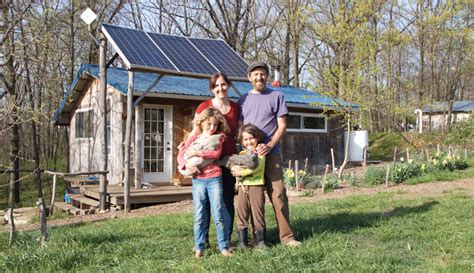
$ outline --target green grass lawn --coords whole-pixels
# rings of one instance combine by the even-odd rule
[[[267,252],[255,251],[239,252],[230,258],[220,257],[215,242],[215,231],[211,230],[212,247],[201,260],[194,259],[192,251],[193,243],[192,214],[186,213],[130,219],[111,220],[103,222],[60,227],[50,229],[50,238],[46,247],[42,250],[37,243],[38,232],[26,232],[20,233],[13,248],[7,249],[8,234],[2,234],[0,241],[3,253],[0,257],[0,269],[18,271],[108,271],[227,271],[254,272],[258,270],[267,272],[338,271],[346,272],[363,271],[395,271],[400,272],[415,271],[419,272],[446,271],[474,272],[474,201],[466,192],[456,190],[437,198],[408,196],[403,193],[381,193],[374,196],[360,196],[335,200],[328,200],[313,204],[292,205],[291,212],[292,221],[298,238],[303,241],[303,246],[296,248],[285,247],[278,243],[276,226],[271,208],[267,206],[268,243],[272,246]]]

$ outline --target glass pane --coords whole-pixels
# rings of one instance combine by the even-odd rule
[[[163,159],[163,147],[159,147],[158,150],[158,159]]]
[[[158,110],[159,112],[158,121],[164,121],[164,109],[160,109]]]
[[[148,148],[144,148],[144,159],[149,159],[150,157],[150,149]]]
[[[151,131],[152,133],[156,133],[157,131],[157,122],[151,122]]]
[[[152,132],[150,130],[151,126],[150,128],[150,122],[146,121],[144,123],[144,132],[146,133],[148,133]]]
[[[153,148],[153,147],[151,148],[150,157],[151,159],[155,159],[157,155],[157,148]]]
[[[155,121],[156,119],[157,121],[157,111],[154,109],[150,109],[151,113],[151,120]]]
[[[144,171],[146,172],[150,172],[150,162],[147,160],[145,160],[144,163]]]
[[[156,171],[160,172],[163,172],[164,166],[163,165],[163,161],[161,160],[159,161],[158,162],[158,170]]]
[[[145,120],[150,120],[150,109],[145,109]]]
[[[157,168],[157,161],[155,160],[151,161],[150,162],[150,172],[156,172]]]
[[[156,146],[157,144],[157,138],[158,138],[156,134],[151,134],[151,146]]]
[[[158,126],[159,124],[159,133],[164,133],[164,123],[163,122],[159,122]]]
[[[303,122],[303,128],[306,129],[325,129],[325,118],[323,117],[304,117]]]
[[[297,115],[289,115],[287,119],[287,128],[294,129],[301,129],[301,116]]]
[[[158,134],[157,133],[156,138],[157,145],[162,145],[163,140],[163,136],[162,134]]]
[[[150,134],[145,134],[144,138],[145,142],[144,146],[145,144],[145,146],[149,146],[151,145],[151,141]]]

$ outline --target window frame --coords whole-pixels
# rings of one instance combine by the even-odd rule
[[[75,115],[75,139],[78,140],[89,140],[93,138],[94,132],[93,123],[94,111],[92,107],[89,107],[85,108],[81,108],[76,110]],[[90,136],[78,136],[78,129],[79,131],[78,124],[78,114],[83,114],[87,112],[89,112],[90,118],[90,124],[88,125],[90,128]],[[82,129],[84,132],[84,125],[83,124]],[[82,135],[84,135],[84,133],[83,131]]]
[[[320,114],[309,113],[297,112],[290,112],[289,111],[288,116],[300,116],[300,128],[288,128],[288,123],[287,126],[286,131],[289,132],[302,132],[321,133],[327,133],[328,130],[327,125],[327,121],[328,119],[326,115]],[[304,117],[315,117],[324,118],[324,129],[309,129],[303,128],[304,123]]]

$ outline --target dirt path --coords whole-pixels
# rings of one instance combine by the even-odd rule
[[[454,191],[462,191],[474,198],[474,178],[466,178],[454,181],[426,183],[415,185],[409,185],[401,184],[388,187],[382,186],[367,188],[343,186],[331,192],[323,194],[319,191],[312,197],[303,197],[293,196],[294,192],[289,192],[289,198],[290,204],[299,203],[311,203],[331,199],[338,199],[356,195],[373,195],[380,192],[396,192],[410,197],[427,196],[439,196]],[[77,216],[72,218],[52,220],[48,222],[48,227],[77,224],[89,222],[94,222],[109,219],[126,218],[130,218],[164,214],[175,213],[192,212],[193,207],[191,200],[180,202],[150,206],[136,209],[126,215],[122,211],[91,215]],[[17,226],[17,230],[23,231],[28,230],[38,229],[38,224],[27,224],[25,225]],[[9,225],[4,225],[1,232],[9,231]]]

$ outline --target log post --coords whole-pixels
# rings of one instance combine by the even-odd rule
[[[57,176],[55,173],[53,176],[53,181],[51,197],[51,198],[50,215],[53,215],[54,209],[55,200],[56,188],[57,180]]]
[[[99,171],[107,171],[108,159],[107,131],[107,102],[106,104],[107,88],[106,58],[107,44],[107,40],[104,34],[100,32],[100,40],[99,63],[100,68],[99,75],[100,79],[99,84],[99,107],[101,116],[100,131],[102,135],[101,146],[101,151]],[[100,211],[107,211],[107,174],[101,174],[99,180],[100,190],[99,201],[99,205]]]
[[[129,213],[131,208],[130,199],[130,168],[131,166],[130,161],[131,157],[130,153],[131,145],[131,138],[132,116],[133,99],[134,81],[134,72],[130,71],[128,72],[129,78],[127,97],[127,112],[126,123],[125,146],[125,166],[124,189],[124,212]]]
[[[143,147],[143,142],[142,138],[143,134],[143,109],[142,105],[137,105],[135,108],[135,165],[135,170],[134,185],[136,189],[140,189],[142,187],[141,182],[142,184],[143,162],[143,153],[142,155]]]
[[[388,182],[390,170],[390,165],[387,165],[387,169],[385,183],[385,187],[388,187]]]

